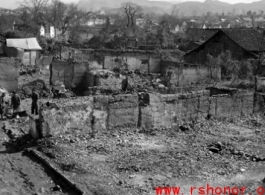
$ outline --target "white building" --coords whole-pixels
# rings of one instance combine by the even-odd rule
[[[106,19],[102,18],[96,18],[94,22],[95,22],[95,25],[102,25],[106,23]]]
[[[93,19],[89,19],[86,24],[88,25],[86,26],[94,26],[95,24],[95,20]]]
[[[55,38],[55,30],[54,26],[50,26],[50,38]]]
[[[40,31],[40,36],[45,36],[45,30],[43,26],[41,24]]]

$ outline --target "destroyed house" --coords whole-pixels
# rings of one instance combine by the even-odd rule
[[[215,57],[226,51],[230,51],[233,58],[238,60],[251,59],[255,59],[258,53],[262,51],[265,44],[262,44],[262,36],[260,32],[254,29],[221,29],[214,32],[214,34],[204,42],[196,47],[196,48],[188,52],[184,56],[184,62],[192,64],[205,64],[207,60],[207,55],[209,54]]]

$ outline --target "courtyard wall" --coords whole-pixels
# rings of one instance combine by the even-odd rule
[[[222,118],[226,117],[231,118],[251,114],[253,111],[253,93],[246,91],[240,91],[232,96],[226,94],[211,96],[209,90],[206,90],[195,93],[162,95],[160,94],[148,94],[149,100],[143,105],[137,94],[117,95],[107,95],[91,96],[69,99],[57,100],[56,104],[59,105],[59,109],[51,108],[47,108],[43,110],[44,121],[49,129],[55,134],[65,133],[65,132],[88,133],[92,130],[92,116],[96,117],[94,127],[99,131],[105,129],[134,128],[168,128],[188,122],[203,120],[209,116],[218,118]]]

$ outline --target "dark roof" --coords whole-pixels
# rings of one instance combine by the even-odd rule
[[[199,42],[203,41],[203,42],[207,40],[217,33],[220,30],[216,29],[202,29],[194,28],[190,28],[186,30],[186,33],[189,39],[193,39],[191,40],[195,42]]]
[[[223,32],[230,38],[240,46],[244,49],[248,51],[259,51],[263,48],[260,47],[265,47],[265,36],[263,39],[264,44],[263,45],[261,44],[262,36],[260,32],[254,29],[222,29]]]
[[[252,52],[257,52],[262,50],[261,46],[262,47],[265,49],[265,35],[263,39],[264,44],[263,45],[261,44],[262,36],[260,32],[254,29],[213,29],[211,30],[216,30],[214,34],[210,37],[203,43],[196,48],[192,50],[185,54],[191,53],[193,51],[198,49],[216,35],[220,33],[224,33],[232,40],[241,47],[247,51]],[[203,29],[201,29],[206,31],[204,32],[208,32],[208,29]]]

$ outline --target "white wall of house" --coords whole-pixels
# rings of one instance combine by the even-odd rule
[[[43,26],[41,24],[40,30],[40,34],[41,36],[45,36],[45,30]]]
[[[94,20],[92,19],[87,21],[87,26],[94,26],[95,24]]]
[[[55,30],[54,26],[51,26],[50,29],[50,37],[53,38],[55,37]]]

